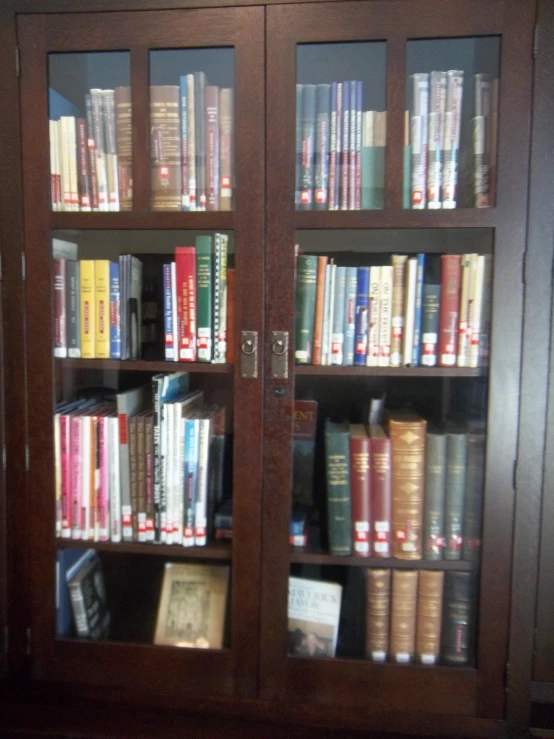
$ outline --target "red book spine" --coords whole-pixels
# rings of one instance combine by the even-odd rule
[[[206,86],[205,91],[205,97],[206,117],[205,121],[206,131],[206,172],[207,194],[207,211],[216,211],[220,209],[219,198],[219,186],[220,182],[219,173],[219,90],[218,86]]]
[[[61,496],[62,518],[62,538],[71,538],[71,461],[70,438],[70,417],[62,415],[60,418],[60,435],[61,457]]]
[[[91,210],[90,183],[89,172],[88,151],[88,147],[86,127],[86,119],[79,118],[77,121],[78,143],[78,180],[80,209],[85,212]]]
[[[67,358],[67,337],[66,314],[66,259],[57,258],[53,260],[54,286],[55,320],[55,333],[54,356],[60,358]]]
[[[71,517],[72,521],[71,534],[72,539],[81,540],[81,512],[82,480],[81,457],[81,430],[82,418],[79,416],[73,416],[69,417],[70,425],[71,451],[70,459],[71,477]]]
[[[367,557],[371,555],[371,536],[370,515],[371,511],[370,464],[370,440],[364,427],[351,426],[350,443],[351,477],[351,492],[353,539],[353,552],[356,557]]]
[[[196,248],[192,247],[177,247],[175,251],[176,273],[176,282],[178,301],[178,314],[179,360],[192,362],[197,361],[196,332]]]
[[[459,312],[461,277],[461,255],[442,255],[441,260],[442,271],[441,276],[441,295],[439,341],[439,366],[446,367],[456,366],[456,358],[459,322]]]
[[[390,439],[384,435],[375,437],[371,434],[371,451],[370,460],[371,478],[371,506],[373,522],[373,532],[372,539],[373,557],[390,557],[391,549],[391,524],[392,508],[391,485],[391,446]]]

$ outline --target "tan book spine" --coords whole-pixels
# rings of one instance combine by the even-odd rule
[[[392,255],[393,281],[391,331],[391,346],[390,365],[396,367],[402,366],[403,360],[402,346],[403,342],[404,312],[404,286],[407,255]]]
[[[471,338],[469,329],[470,325],[470,318],[469,318],[471,294],[472,290],[471,280],[473,268],[472,262],[475,255],[471,254],[463,254],[461,261],[461,285],[460,294],[459,317],[458,345],[457,352],[457,367],[463,367],[467,366],[468,356],[468,349]]]
[[[381,662],[387,659],[389,651],[391,579],[391,569],[368,569],[366,573],[366,655],[368,659]]]
[[[328,261],[328,256],[318,256],[317,281],[315,307],[314,331],[312,364],[321,366],[322,362],[323,321],[324,315],[325,289],[326,270]]]
[[[179,86],[150,86],[151,151],[151,164],[152,206],[154,210],[170,211],[181,210],[181,169],[182,163],[181,152],[180,109]]]
[[[413,412],[391,414],[389,418],[389,435],[391,440],[392,460],[392,556],[401,559],[414,560],[422,558],[422,534],[424,487],[425,449],[426,421]]]
[[[390,649],[391,658],[398,663],[408,663],[412,661],[415,653],[416,643],[416,622],[418,579],[419,571],[409,570],[393,570],[392,583],[391,624]]]
[[[423,570],[419,574],[417,613],[416,656],[421,663],[431,665],[436,664],[439,658],[441,638],[443,588],[444,584],[444,572]]]
[[[132,111],[130,86],[115,88],[115,125],[118,175],[119,201],[121,210],[131,210],[132,206]]]
[[[233,182],[233,90],[229,88],[224,88],[220,90],[220,121],[219,119],[220,130],[220,210],[232,210]]]

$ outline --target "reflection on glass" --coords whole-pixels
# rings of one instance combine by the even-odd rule
[[[384,169],[386,138],[385,84],[385,43],[350,43],[299,45],[297,51],[296,122],[296,175],[295,198],[296,208],[303,210],[351,210],[384,208]]]
[[[485,207],[495,204],[499,65],[499,39],[495,37],[480,38],[409,41],[407,49],[408,82],[404,148],[404,207],[418,209],[450,209],[458,207]]]
[[[150,87],[152,206],[154,210],[214,211],[231,210],[233,206],[234,172],[233,150],[234,146],[234,50],[225,49],[202,49],[153,51],[150,55]]]
[[[93,53],[49,54],[49,127],[52,210],[81,212],[130,210],[132,206],[132,158],[130,72],[130,61],[128,52],[100,52]]]

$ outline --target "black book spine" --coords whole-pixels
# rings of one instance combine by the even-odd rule
[[[434,561],[443,559],[443,552],[445,539],[444,534],[444,518],[446,471],[446,434],[432,432],[427,434],[426,443],[425,476],[424,521],[424,559]]]
[[[457,560],[461,559],[463,539],[463,526],[467,463],[467,433],[448,433],[447,438],[446,467],[445,523],[445,560]]]
[[[476,573],[448,571],[445,574],[445,580],[443,598],[443,614],[441,656],[443,662],[448,665],[465,665],[474,663],[475,653],[475,627],[476,615],[477,581]]]
[[[484,487],[485,455],[485,433],[469,433],[468,441],[466,496],[464,518],[462,556],[464,560],[473,561],[478,561],[480,557],[481,545],[482,511]]]
[[[66,260],[66,307],[67,339],[68,357],[73,358],[81,358],[80,322],[80,297],[79,262],[74,260]]]

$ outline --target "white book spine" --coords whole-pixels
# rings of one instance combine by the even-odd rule
[[[177,419],[178,444],[176,452],[177,467],[176,490],[176,518],[179,530],[177,540],[178,545],[183,545],[185,503],[184,468],[184,421],[179,413]]]
[[[197,210],[196,195],[197,186],[196,179],[196,146],[195,115],[194,74],[187,74],[187,102],[188,124],[188,158],[189,180],[189,210]]]
[[[481,255],[475,255],[475,267],[474,278],[472,288],[472,307],[470,320],[471,332],[471,338],[469,348],[469,359],[468,366],[474,368],[479,367],[479,361],[480,337],[483,314],[483,303],[485,272],[485,257]]]
[[[103,417],[100,430],[103,435],[104,451],[104,458],[103,460],[104,466],[101,470],[102,479],[101,482],[103,493],[103,499],[99,508],[99,513],[102,505],[104,509],[104,521],[100,520],[99,533],[99,541],[109,541],[110,537],[110,482],[109,445],[110,439],[109,418]]]
[[[413,111],[411,125],[412,155],[412,172],[411,197],[413,209],[424,209],[426,205],[427,171],[428,125],[429,97],[429,75],[425,73],[414,74],[411,81],[413,85]]]
[[[119,453],[119,423],[117,417],[112,417],[108,419],[109,434],[109,491],[110,513],[110,537],[112,542],[117,543],[121,542],[121,507]]]
[[[377,266],[370,267],[369,284],[368,335],[368,344],[366,366],[379,366],[379,338],[380,298],[381,276],[381,267]]]
[[[69,151],[70,174],[71,190],[71,209],[74,211],[79,211],[79,198],[77,158],[77,148],[76,125],[76,121],[75,117],[68,117]]]
[[[71,192],[71,182],[69,156],[69,132],[66,116],[60,118],[59,124],[60,130],[62,177],[63,211],[72,211]]]
[[[210,419],[199,419],[199,438],[198,471],[197,495],[195,517],[194,542],[196,546],[205,546],[207,542],[207,506],[208,484],[208,467],[210,428]]]
[[[446,72],[434,71],[430,75],[430,94],[428,132],[427,200],[429,209],[440,209],[442,205],[441,196],[442,168],[442,151],[444,131],[444,119],[446,100]]]
[[[55,143],[57,138],[56,123],[54,120],[49,120],[49,142],[50,164],[51,197],[51,207],[54,212],[58,210],[57,194],[56,171],[57,167],[56,160],[56,147]]]
[[[161,405],[160,432],[160,465],[161,469],[160,492],[160,542],[166,545],[167,541],[167,482],[167,468],[168,446],[167,431],[168,421],[167,422],[168,405],[166,402]]]
[[[470,286],[472,267],[472,254],[463,254],[461,262],[461,283],[460,296],[459,319],[458,341],[457,354],[457,367],[466,367],[468,358],[468,346],[470,339],[470,322],[469,315],[470,309],[471,291]]]
[[[172,432],[173,436],[172,475],[172,538],[173,544],[181,545],[183,532],[180,495],[181,491],[182,463],[182,439],[181,406],[175,403],[174,407],[173,428]]]
[[[81,498],[82,512],[82,539],[90,539],[90,523],[91,519],[90,510],[91,484],[91,418],[88,416],[84,416],[82,422],[82,462],[81,466],[82,476],[82,494]]]
[[[447,97],[445,117],[445,158],[443,170],[443,208],[451,209],[456,207],[457,201],[458,167],[461,120],[461,112],[463,92],[463,71],[452,70],[447,72]]]
[[[175,504],[174,483],[174,478],[176,462],[175,457],[175,404],[171,403],[166,405],[167,415],[167,422],[166,427],[167,431],[166,480],[166,501],[167,523],[167,538],[166,542],[169,546],[174,543],[174,535],[175,513],[174,508]]]
[[[409,367],[412,363],[413,355],[416,291],[417,273],[417,258],[409,258],[407,261],[404,301],[404,322],[403,345],[403,364]]]
[[[391,327],[393,269],[392,266],[381,266],[380,297],[379,336],[379,367],[388,367],[390,363]]]

